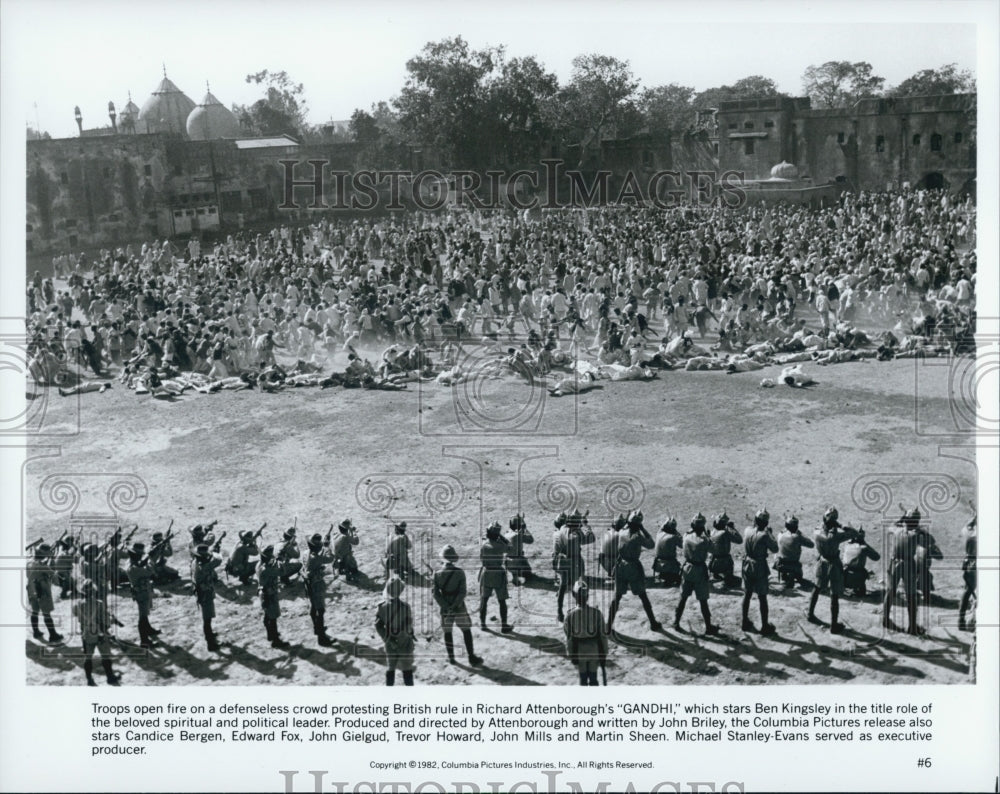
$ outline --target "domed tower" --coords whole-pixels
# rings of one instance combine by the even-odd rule
[[[772,167],[770,171],[771,178],[793,181],[799,179],[799,172],[796,166],[783,160],[782,162]]]
[[[123,134],[136,134],[140,109],[133,101],[129,90],[128,97],[128,101],[119,115],[119,126]]]
[[[193,109],[186,120],[186,129],[189,139],[197,141],[210,140],[224,138],[235,138],[240,137],[242,133],[240,125],[235,115],[214,96],[206,83],[207,92],[200,104]]]
[[[167,78],[164,67],[164,77],[157,88],[142,106],[138,117],[140,130],[150,133],[169,132],[184,134],[186,130],[186,122],[189,115],[195,107],[195,103]]]

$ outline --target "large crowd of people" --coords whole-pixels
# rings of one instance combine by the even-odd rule
[[[452,210],[359,220],[321,219],[312,224],[231,235],[211,246],[192,239],[183,249],[169,241],[54,259],[52,278],[37,271],[27,280],[27,328],[34,381],[84,391],[109,389],[114,378],[137,392],[171,398],[183,392],[315,385],[399,389],[410,380],[436,378],[448,385],[470,374],[462,369],[463,346],[486,344],[498,372],[517,377],[562,379],[558,394],[594,379],[649,379],[661,369],[713,369],[735,373],[777,364],[933,355],[971,350],[975,319],[975,204],[940,191],[909,189],[897,192],[843,194],[837,206],[820,209],[785,204],[741,209],[683,206],[668,211],[629,207],[524,212]]]

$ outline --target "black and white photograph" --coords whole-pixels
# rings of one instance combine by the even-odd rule
[[[454,733],[403,734],[378,722],[314,720],[298,740],[390,758],[398,746],[495,745],[567,740],[561,720],[523,720],[534,689],[494,695],[494,687],[599,687],[599,696],[564,689],[551,701],[631,715],[629,703],[702,700],[768,696],[845,704],[886,697],[996,699],[997,443],[996,6],[988,3],[870,4],[700,3],[295,4],[7,2],[4,41],[3,297],[4,597],[4,666],[25,699],[79,690],[84,704],[162,702],[256,690],[273,702],[300,686],[344,716],[368,702],[456,703],[469,714],[516,715],[509,732],[456,719]],[[863,728],[823,706],[794,707],[792,719],[758,718],[747,718],[610,721],[579,734],[584,747],[729,742],[816,742],[815,726]],[[191,717],[175,721],[205,753],[288,740],[281,719],[234,730]],[[165,734],[102,733],[97,719],[80,739],[88,756],[145,755]],[[917,718],[886,721],[898,743],[932,740]],[[294,789],[267,765],[266,781],[229,784]],[[385,686],[438,690],[384,700]],[[982,738],[996,737],[995,704]]]

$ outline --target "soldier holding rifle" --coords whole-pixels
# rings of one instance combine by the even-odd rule
[[[811,596],[807,616],[810,623],[823,625],[815,613],[820,594],[829,591],[831,620],[829,629],[832,634],[841,634],[845,627],[839,620],[839,599],[844,591],[843,566],[840,554],[840,545],[845,542],[857,538],[857,531],[850,527],[842,526],[839,522],[839,514],[836,508],[831,507],[825,511],[822,520],[822,525],[814,537],[818,557],[816,565],[816,585]]]
[[[335,555],[331,548],[331,539],[333,528],[332,523],[325,537],[315,532],[307,542],[309,553],[306,563],[307,572],[305,584],[310,603],[310,615],[318,644],[327,648],[333,644],[333,639],[327,635],[325,625],[325,600],[326,592],[325,567],[335,561]]]
[[[767,560],[768,552],[778,552],[778,545],[769,525],[769,514],[766,509],[758,512],[754,518],[754,526],[746,528],[742,541],[745,545],[746,553],[742,565],[744,592],[742,603],[742,630],[751,631],[756,629],[749,617],[749,609],[752,598],[755,593],[758,597],[761,616],[761,634],[766,636],[776,633],[774,625],[768,622],[769,611],[767,598],[768,592],[770,571]]]
[[[219,650],[217,637],[212,628],[212,620],[215,616],[215,587],[218,582],[217,568],[222,564],[222,558],[219,553],[222,541],[227,533],[223,532],[212,548],[206,543],[198,544],[194,555],[192,575],[197,603],[201,610],[204,634],[209,652],[214,652]]]
[[[225,569],[226,573],[239,579],[242,585],[246,586],[250,584],[255,572],[255,562],[253,558],[259,557],[261,553],[257,543],[268,522],[264,523],[256,532],[250,531],[239,532],[240,542],[233,551]]]
[[[335,558],[334,567],[337,574],[343,575],[349,583],[357,580],[359,573],[359,569],[352,549],[359,544],[359,538],[356,529],[348,517],[338,525],[339,534],[333,546]]]
[[[27,580],[27,595],[30,612],[30,620],[34,639],[44,642],[45,638],[39,628],[39,614],[41,614],[48,632],[48,641],[52,643],[62,642],[63,637],[56,630],[51,613],[54,608],[51,588],[56,576],[53,563],[53,547],[40,539],[26,548],[33,556],[26,566]]]
[[[561,623],[564,619],[563,605],[565,596],[575,581],[585,577],[585,567],[582,554],[582,547],[593,543],[595,539],[594,534],[586,520],[587,516],[576,510],[569,516],[562,514],[556,520],[557,531],[554,536],[553,565],[559,580],[559,587],[557,595],[557,620]]]

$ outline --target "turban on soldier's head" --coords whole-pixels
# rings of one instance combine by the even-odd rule
[[[398,576],[392,576],[387,582],[385,586],[385,595],[391,598],[397,598],[403,591],[405,587],[405,583]]]

